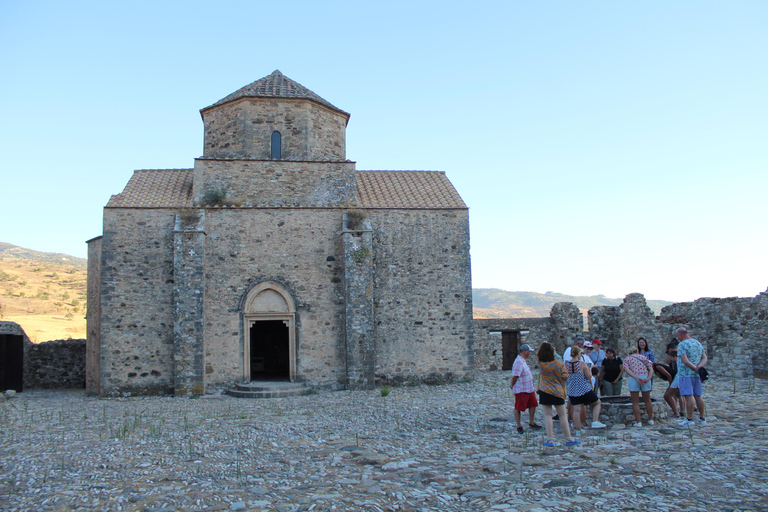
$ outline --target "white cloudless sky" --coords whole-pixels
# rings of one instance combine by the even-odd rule
[[[99,2],[2,0],[0,12],[0,241],[38,250],[86,257],[86,240],[101,234],[103,205],[124,187],[135,168],[192,168],[194,158],[201,155],[203,128],[199,110],[277,69],[352,115],[347,130],[347,156],[362,170],[444,170],[470,208],[473,287],[617,297],[638,291],[648,298],[681,301],[702,297],[755,296],[768,286],[768,1],[681,2],[549,1],[458,2],[396,1]]]

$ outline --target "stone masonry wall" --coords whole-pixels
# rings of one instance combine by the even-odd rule
[[[554,324],[551,318],[539,318],[487,319],[474,319],[474,341],[475,367],[479,370],[492,370],[501,369],[503,361],[501,332],[521,332],[519,345],[526,343],[537,348],[542,342],[551,340],[555,338]],[[536,357],[528,359],[529,364],[535,363]]]
[[[85,389],[86,385],[86,373],[85,369],[86,357],[86,339],[55,340],[36,344],[26,341],[24,345],[24,389],[43,388],[47,389],[66,388]]]
[[[226,189],[229,197],[241,201],[243,206],[268,208],[283,207],[348,207],[354,205],[356,198],[355,164],[342,162],[327,163],[242,160],[217,160],[200,158],[195,161],[193,194],[198,202],[207,190],[218,189]]]
[[[271,136],[274,131],[280,132],[282,141],[282,161],[331,161],[342,162],[346,160],[345,133],[348,116],[308,100],[289,99],[244,98],[203,112],[205,128],[204,153],[205,157],[244,159],[271,160]]]
[[[692,302],[674,304],[663,308],[659,317],[661,323],[673,330],[682,325],[686,326],[692,336],[700,341],[707,349],[710,362],[707,367],[709,371],[721,376],[738,378],[752,375],[756,372],[764,373],[768,372],[768,363],[765,358],[768,354],[768,290],[752,298],[702,298]]]
[[[610,347],[616,349],[618,346],[618,341],[620,337],[620,321],[619,308],[614,306],[595,306],[588,310],[588,324],[590,333],[589,340],[598,337],[603,344],[603,349]],[[598,336],[592,335],[593,332],[601,334]]]
[[[630,347],[635,345],[638,337],[645,337],[656,355],[657,362],[665,362],[664,355],[667,343],[672,339],[677,328],[686,327],[693,338],[699,340],[707,351],[709,359],[707,370],[714,375],[739,378],[768,370],[768,292],[764,292],[753,298],[704,298],[691,302],[674,304],[663,308],[659,316],[654,317],[641,294],[631,294],[626,297],[623,304],[617,307],[591,308],[589,316],[589,330],[591,335],[609,340],[615,331],[615,322],[618,317],[619,336],[614,345],[622,357],[626,355]]]
[[[227,387],[242,380],[244,331],[240,306],[252,283],[267,280],[279,282],[291,293],[296,304],[296,380],[320,387],[344,388],[346,379],[344,341],[344,289],[343,252],[341,235],[343,210],[335,209],[223,209],[213,209],[206,212],[205,294],[203,335],[205,343],[206,385],[209,389]]]
[[[102,240],[101,319],[101,395],[113,395],[122,393],[145,394],[169,394],[173,388],[173,330],[174,318],[173,295],[173,230],[176,216],[172,210],[106,208],[104,212],[104,231]]]
[[[100,377],[101,347],[100,343],[101,317],[101,261],[102,237],[100,236],[88,241],[87,294],[87,300],[88,306],[86,314],[87,333],[86,356],[86,388],[89,395],[100,395]]]
[[[374,296],[376,331],[376,378],[382,382],[410,380],[446,379],[471,374],[474,370],[473,333],[468,214],[467,210],[369,210],[373,235],[373,254],[375,270]]]
[[[0,334],[9,334],[23,337],[23,389],[46,388],[85,388],[85,381],[86,377],[85,364],[86,341],[82,339],[57,340],[34,344],[29,339],[21,326],[15,322],[5,321],[0,321]]]

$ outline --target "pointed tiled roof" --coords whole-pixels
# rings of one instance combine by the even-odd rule
[[[201,112],[220,105],[245,97],[278,98],[307,99],[314,101],[348,116],[348,113],[336,107],[315,93],[298,83],[282,74],[279,70],[275,70],[273,73],[250,84],[240,89],[211,105],[202,109]]]
[[[127,184],[123,192],[117,195],[113,195],[106,206],[110,207],[147,208],[176,208],[192,206],[193,169],[164,169],[160,170],[136,170]]]
[[[467,209],[466,205],[444,173],[440,171],[358,171],[356,175],[357,179],[357,197],[359,208],[414,209]]]

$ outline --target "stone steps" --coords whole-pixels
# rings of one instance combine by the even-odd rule
[[[251,381],[253,382],[237,384],[236,387],[227,391],[230,396],[241,398],[277,398],[284,397],[299,396],[311,389],[302,383],[295,383],[284,381]]]

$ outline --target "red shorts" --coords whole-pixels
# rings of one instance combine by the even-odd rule
[[[514,409],[521,412],[525,411],[530,408],[534,408],[538,406],[538,403],[534,391],[529,393],[521,393],[515,394],[515,405]]]

